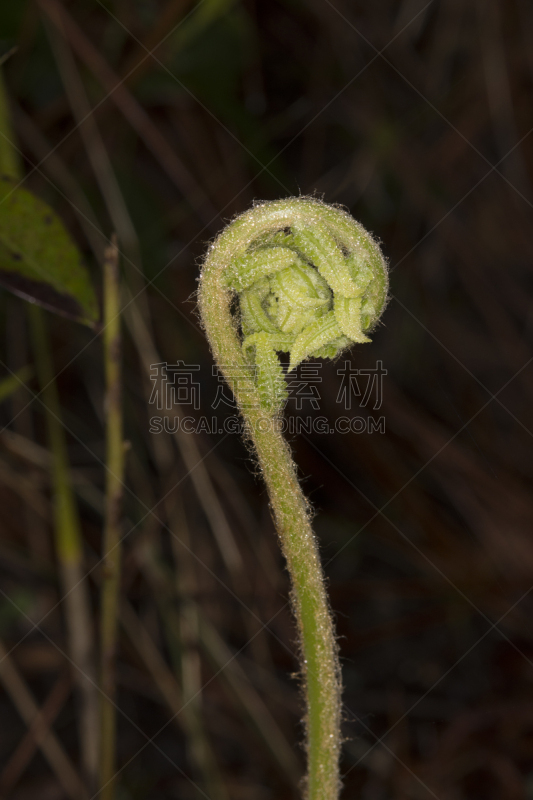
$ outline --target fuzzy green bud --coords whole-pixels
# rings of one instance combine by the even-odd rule
[[[370,234],[344,210],[313,198],[300,197],[259,204],[233,221],[214,243],[209,258],[216,259],[219,251],[231,254],[224,267],[224,286],[238,296],[238,323],[245,363],[256,369],[257,385],[263,407],[276,411],[287,397],[282,369],[277,353],[286,352],[290,355],[289,372],[307,358],[333,358],[352,344],[370,342],[368,334],[376,324],[385,306],[388,286],[386,264],[379,247]]]

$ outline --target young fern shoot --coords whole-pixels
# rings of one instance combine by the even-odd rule
[[[292,584],[291,599],[299,633],[301,670],[306,701],[306,731],[307,771],[305,794],[307,800],[337,800],[340,788],[339,772],[341,707],[341,679],[334,628],[325,589],[317,544],[312,530],[308,504],[301,490],[291,452],[281,433],[281,413],[287,394],[278,352],[290,353],[289,372],[308,357],[333,358],[352,344],[370,341],[367,334],[376,324],[387,301],[387,267],[376,241],[346,211],[313,198],[299,197],[258,204],[231,222],[209,248],[200,277],[199,305],[203,323],[216,360],[234,394],[269,493],[272,510]]]

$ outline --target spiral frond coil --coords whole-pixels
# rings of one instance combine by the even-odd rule
[[[286,352],[290,354],[289,372],[307,358],[333,358],[352,344],[370,341],[368,334],[376,324],[385,305],[388,285],[386,263],[376,242],[346,211],[313,198],[300,197],[257,205],[230,224],[213,245],[213,251],[229,248],[232,252],[231,261],[226,262],[224,278],[226,288],[238,295],[237,319],[245,362],[254,369],[262,405],[273,410],[280,407],[286,397],[282,368],[277,353]]]

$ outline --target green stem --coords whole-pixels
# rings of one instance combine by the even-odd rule
[[[367,334],[377,322],[385,304],[387,292],[387,267],[380,250],[371,235],[344,211],[313,198],[300,197],[259,204],[233,221],[210,247],[202,271],[199,294],[200,311],[215,358],[235,396],[266,483],[275,520],[292,583],[292,602],[300,636],[301,664],[307,703],[306,723],[308,770],[306,789],[308,800],[337,800],[339,789],[341,678],[334,630],[316,541],[311,527],[307,502],[301,491],[290,450],[281,434],[281,408],[287,396],[278,351],[290,352],[290,371],[308,357],[334,357],[353,343],[370,341]],[[240,305],[235,308],[235,293]]]
[[[282,547],[292,582],[292,603],[300,633],[302,670],[307,696],[307,743],[308,765],[307,789],[309,800],[331,800],[338,796],[339,782],[338,764],[340,752],[340,713],[341,677],[333,625],[324,585],[324,578],[315,537],[310,524],[307,503],[299,485],[290,451],[282,436],[277,430],[276,420],[266,414],[253,415],[245,414],[267,486]]]
[[[116,722],[115,704],[116,682],[115,678],[121,563],[121,532],[120,525],[124,464],[124,445],[122,431],[120,349],[120,291],[117,243],[113,243],[105,252],[104,269],[104,352],[106,382],[106,509],[103,548],[103,572],[101,590],[101,672],[100,783],[100,800],[113,800],[115,793]]]
[[[243,355],[230,307],[231,297],[226,287],[225,275],[242,247],[242,235],[228,242],[219,240],[207,257],[202,274],[199,297],[200,311],[216,360],[233,390],[246,425],[248,435],[253,442],[268,490],[282,549],[292,581],[292,600],[301,642],[301,666],[307,705],[306,723],[308,768],[306,792],[309,800],[335,800],[339,790],[340,720],[340,698],[341,692],[340,669],[332,620],[324,586],[324,578],[316,543],[310,523],[307,503],[301,491],[289,448],[279,432],[278,415],[261,408],[260,395]],[[278,225],[290,224],[290,219],[280,219]]]
[[[300,636],[301,654],[301,667],[307,706],[306,722],[308,770],[306,791],[309,800],[333,800],[338,796],[339,786],[340,726],[340,698],[341,692],[340,669],[332,620],[324,585],[324,578],[316,542],[310,523],[307,504],[299,484],[289,448],[279,432],[278,421],[274,415],[255,409],[245,410],[241,408],[248,433],[255,447],[259,463],[267,486],[278,533],[292,583],[292,603]]]

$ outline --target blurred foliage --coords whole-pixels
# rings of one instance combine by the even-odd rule
[[[3,206],[0,218],[0,283],[23,297],[77,320],[93,325],[98,321],[99,311],[95,295],[79,253],[62,224],[50,207],[19,186],[19,181],[4,175],[0,178],[0,201]]]

